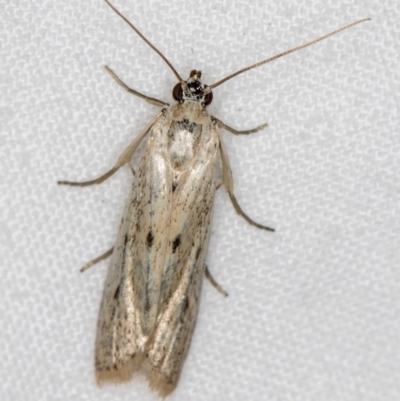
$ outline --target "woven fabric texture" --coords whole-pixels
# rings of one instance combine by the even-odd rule
[[[236,215],[224,188],[217,192],[208,261],[213,276],[230,294],[225,300],[208,282],[204,282],[200,311],[191,347],[178,387],[170,400],[379,401],[400,400],[400,150],[399,119],[400,67],[399,63],[400,3],[395,1],[306,0],[205,1],[115,0],[115,4],[169,59],[184,78],[194,68],[202,70],[204,82],[210,84],[247,65],[316,38],[362,17],[373,19],[314,46],[237,77],[215,89],[211,113],[235,128],[248,129],[268,121],[270,127],[254,135],[238,137],[222,132],[235,178],[235,193],[243,209],[256,221],[276,228],[273,234],[257,230]],[[162,60],[101,0],[36,2],[0,0],[1,5],[0,214],[0,353],[0,400],[27,401],[156,400],[140,375],[126,385],[95,387],[93,357],[97,315],[108,263],[103,262],[81,275],[78,268],[113,246],[132,177],[127,167],[101,185],[82,189],[56,186],[58,179],[81,180],[93,179],[111,168],[120,153],[156,114],[158,109],[123,91],[102,67],[107,64],[131,87],[170,103],[176,79]]]

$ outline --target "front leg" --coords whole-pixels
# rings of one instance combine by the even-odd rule
[[[155,105],[161,107],[169,106],[169,104],[159,100],[145,95],[127,86],[106,64],[105,68],[107,71],[119,85],[123,87],[125,90],[134,95],[145,100],[147,102],[153,105]]]
[[[229,162],[222,140],[220,138],[220,149],[222,164],[223,176],[222,180],[224,185],[228,192],[231,201],[237,213],[241,216],[250,224],[258,228],[263,229],[269,231],[275,231],[274,229],[257,223],[244,213],[239,204],[234,194],[233,189],[233,180],[232,173]]]
[[[161,112],[133,141],[123,152],[120,156],[113,168],[103,175],[96,179],[88,181],[82,182],[58,181],[58,185],[80,186],[80,187],[93,185],[102,183],[103,182],[114,174],[119,168],[128,163],[132,170],[134,175],[134,171],[130,164],[131,163],[131,159],[134,153],[143,139],[147,134],[156,120],[161,114]]]
[[[220,120],[213,116],[212,117],[212,118],[217,124],[220,129],[224,129],[231,133],[235,135],[248,135],[259,131],[267,127],[269,125],[266,123],[261,125],[253,129],[247,130],[239,131],[227,125]]]

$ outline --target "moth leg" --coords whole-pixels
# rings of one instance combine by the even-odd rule
[[[112,255],[114,247],[113,247],[100,256],[94,259],[83,266],[80,270],[82,272],[83,272],[88,269],[92,266],[105,259]]]
[[[135,175],[136,177],[136,174],[132,164],[130,160],[128,163],[127,163],[134,177]]]
[[[106,173],[98,178],[93,180],[82,182],[61,181],[57,181],[57,184],[60,185],[79,186],[83,187],[84,186],[88,186],[102,183],[103,182],[114,174],[119,168],[114,167]]]
[[[251,219],[248,215],[244,213],[239,204],[234,194],[233,189],[233,180],[232,173],[229,162],[222,140],[220,140],[220,150],[222,162],[223,176],[223,184],[227,190],[231,201],[237,213],[241,216],[250,224],[258,228],[263,229],[269,231],[275,231],[274,229],[260,224]]]
[[[223,296],[227,297],[228,295],[228,294],[216,281],[212,276],[207,266],[206,265],[205,272],[205,276],[210,282],[216,290],[220,292]]]
[[[147,102],[153,105],[161,107],[169,106],[169,104],[160,100],[150,97],[147,96],[127,86],[106,64],[105,68],[115,81],[127,91],[132,94],[138,97],[143,99]]]
[[[123,152],[118,159],[114,167],[106,173],[98,178],[93,180],[82,182],[60,181],[56,182],[60,185],[79,186],[88,186],[102,183],[104,181],[110,177],[121,167],[126,163],[130,164],[132,157],[134,153],[143,139],[147,134],[151,128],[155,120],[162,114],[160,113],[131,143]],[[130,166],[134,175],[133,167],[130,165]]]
[[[212,115],[212,119],[216,121],[218,126],[220,129],[224,129],[229,132],[235,135],[248,135],[259,131],[267,127],[269,125],[266,123],[261,125],[253,129],[239,131],[227,125],[220,120],[213,116]]]

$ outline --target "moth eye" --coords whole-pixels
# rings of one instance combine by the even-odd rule
[[[173,98],[177,101],[181,101],[183,97],[183,91],[180,83],[177,83],[173,89],[172,94]]]
[[[205,106],[208,106],[210,103],[211,105],[211,103],[213,99],[213,93],[212,92],[208,93],[205,97],[204,102]]]

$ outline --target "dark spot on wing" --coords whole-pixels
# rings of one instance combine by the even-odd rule
[[[174,193],[178,185],[178,183],[174,181],[172,183],[172,192]]]
[[[182,301],[182,305],[181,309],[180,318],[181,323],[183,323],[185,319],[189,305],[189,301],[187,296],[185,296]]]
[[[196,252],[195,260],[196,259],[197,261],[199,257],[201,252],[201,246],[199,246]]]
[[[120,289],[120,287],[119,284],[114,294],[114,299],[117,299],[119,295]]]
[[[153,244],[154,238],[154,236],[151,230],[150,230],[147,236],[146,240],[146,244],[148,248],[151,248]]]
[[[174,240],[172,248],[172,253],[175,253],[176,249],[178,248],[181,243],[181,238],[179,234]]]
[[[145,307],[144,305],[145,311],[145,312],[149,312],[151,307],[150,305],[150,301],[148,295],[146,298]]]

